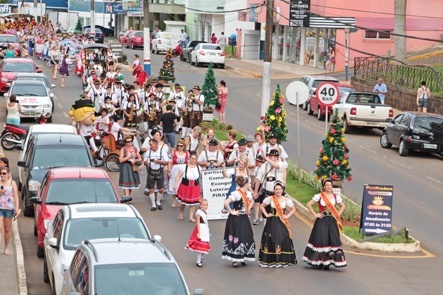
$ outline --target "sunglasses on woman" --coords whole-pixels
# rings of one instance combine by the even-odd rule
[[[126,143],[132,143],[132,141],[126,141]]]

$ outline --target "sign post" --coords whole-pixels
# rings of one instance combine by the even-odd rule
[[[323,82],[324,83],[320,84],[316,90],[316,93],[319,104],[326,107],[325,120],[325,132],[328,132],[329,112],[329,107],[332,107],[338,101],[339,97],[339,91],[336,85],[335,85],[331,83]]]
[[[392,217],[393,195],[393,185],[379,185],[365,184],[363,192],[362,207],[360,226],[363,235],[368,234],[370,235],[390,232],[392,228]]]

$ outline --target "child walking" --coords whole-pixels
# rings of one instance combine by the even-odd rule
[[[204,254],[208,254],[210,249],[209,238],[209,230],[206,210],[208,207],[208,203],[207,199],[202,199],[199,208],[195,214],[196,220],[196,225],[193,231],[185,248],[193,251],[198,252],[196,264],[198,267],[202,267],[203,259]]]

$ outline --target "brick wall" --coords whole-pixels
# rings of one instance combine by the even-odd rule
[[[392,107],[398,109],[402,111],[417,111],[416,98],[417,92],[405,88],[390,84],[386,84],[388,89],[388,93],[384,102]],[[431,97],[429,102],[428,112],[443,114],[443,97],[437,96],[432,95],[432,88],[431,91]],[[351,84],[359,91],[367,91],[372,92],[376,81],[367,82],[369,81],[351,77]]]

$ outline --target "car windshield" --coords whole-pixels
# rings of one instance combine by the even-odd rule
[[[15,94],[17,96],[34,96],[43,97],[48,96],[46,89],[42,84],[37,85],[35,84],[31,85],[21,84],[16,84],[18,85],[14,85],[13,89],[11,91],[11,95]]]
[[[87,152],[86,147],[78,146],[62,146],[54,145],[52,146],[41,146],[36,148],[35,153],[33,158],[32,169],[47,169],[59,167],[68,167],[72,166],[83,167],[91,167],[91,163]]]
[[[16,81],[25,81],[23,80],[30,81],[40,81],[44,83],[47,87],[49,86],[45,77],[37,76],[20,76],[15,78]]]
[[[134,35],[138,37],[143,37],[143,32],[138,32]]]
[[[221,47],[219,45],[213,44],[204,44],[203,46],[202,44],[202,49],[209,50],[221,50]]]
[[[346,93],[354,92],[355,90],[354,88],[346,87],[339,86],[338,88],[340,93],[340,96],[342,96]]]
[[[17,37],[15,36],[0,36],[0,43],[17,43],[19,42]]]
[[[95,279],[95,287],[94,294],[124,294],[128,295],[149,294],[176,295],[188,294],[185,284],[176,265],[172,263],[143,263],[131,264],[102,265],[98,265],[94,267]]]
[[[51,183],[47,194],[45,204],[58,202],[66,204],[81,203],[117,203],[118,199],[111,183],[108,179],[54,179]]]
[[[68,250],[75,250],[81,242],[88,239],[107,238],[130,238],[149,239],[149,235],[142,222],[139,218],[131,217],[123,217],[113,218],[109,217],[101,218],[95,217],[93,218],[86,218],[72,219],[67,222],[64,238],[64,248]],[[118,293],[107,293],[99,292],[98,294],[120,294]]]
[[[321,84],[324,82],[337,82],[339,81],[324,80],[314,80],[312,86],[312,88],[316,88]]]
[[[414,129],[423,129],[427,131],[432,131],[435,133],[443,134],[443,117],[415,117]]]
[[[34,66],[32,63],[28,62],[5,62],[2,70],[4,72],[34,72],[35,70]]]

